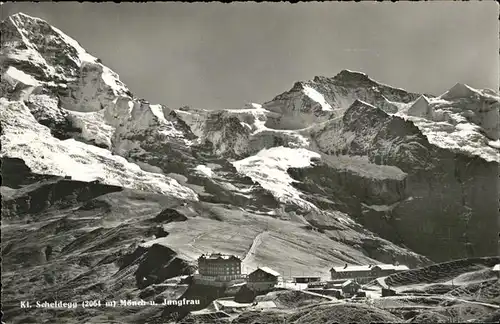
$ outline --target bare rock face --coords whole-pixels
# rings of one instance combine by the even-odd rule
[[[107,76],[102,77],[106,72],[101,64],[84,62],[79,69],[79,78],[77,83],[71,83],[66,87],[58,90],[58,95],[61,101],[61,106],[67,109],[75,111],[86,112],[98,111],[113,104],[113,100],[117,97],[112,85],[108,85],[105,80]]]
[[[341,206],[351,215],[357,215],[362,223],[379,234],[436,260],[446,260],[451,252],[456,258],[494,254],[496,250],[495,237],[498,193],[497,184],[498,164],[475,157],[453,152],[430,144],[426,136],[410,121],[395,116],[391,116],[376,107],[357,101],[345,112],[342,122],[317,134],[320,147],[326,153],[335,153],[364,156],[370,161],[363,166],[358,166],[358,172],[343,172],[336,177],[319,177],[323,174],[338,174],[334,167],[329,170],[314,168],[293,171],[296,178],[303,183],[297,186],[327,187],[335,204]],[[366,177],[364,183],[359,182],[359,174],[370,169],[382,169],[382,165],[394,166],[402,175],[398,185],[394,186],[392,178],[386,175],[388,170],[374,172]],[[324,141],[332,131],[340,135],[335,144]],[[386,196],[380,195],[374,200],[374,192],[391,192]],[[350,158],[349,168],[356,168],[355,159]],[[446,249],[435,249],[436,244]],[[382,180],[384,190],[379,189]],[[335,166],[342,163],[337,159]],[[382,179],[377,179],[377,175],[382,175]],[[370,221],[374,216],[377,221]]]
[[[86,201],[108,192],[119,191],[123,189],[115,186],[97,185],[86,182],[73,181],[69,180],[58,180],[46,184],[33,189],[29,194],[13,199],[9,199],[3,207],[4,215],[5,218],[17,217],[21,215],[26,215],[40,213],[54,206],[62,208],[77,202]]]

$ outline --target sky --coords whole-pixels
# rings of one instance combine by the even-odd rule
[[[208,109],[239,108],[249,102],[262,103],[291,88],[296,81],[312,79],[316,76],[334,76],[343,69],[360,71],[381,82],[410,91],[440,95],[459,81],[475,87],[498,89],[499,51],[498,5],[492,1],[479,2],[363,2],[255,3],[184,3],[178,2],[136,3],[80,3],[76,2],[30,3],[5,3],[0,7],[2,19],[19,11],[44,19],[78,41],[88,52],[102,59],[103,63],[119,74],[121,79],[136,96],[174,108],[186,105]]]

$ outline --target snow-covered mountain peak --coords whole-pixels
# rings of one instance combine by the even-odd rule
[[[73,39],[43,20],[18,13],[10,17],[1,27],[7,31],[7,36],[3,42],[2,53],[6,58],[4,78],[8,88],[43,88],[43,94],[33,90],[22,98],[28,98],[28,107],[39,116],[57,119],[61,124],[66,119],[81,131],[77,138],[108,149],[122,156],[147,156],[156,154],[152,149],[172,153],[172,144],[182,156],[194,145],[208,143],[214,155],[244,158],[279,145],[291,150],[300,149],[324,152],[342,152],[349,142],[351,154],[365,154],[378,133],[385,127],[397,128],[401,125],[390,121],[402,118],[408,123],[417,125],[422,133],[428,136],[432,144],[453,150],[471,147],[462,144],[485,133],[494,141],[499,128],[492,118],[496,101],[494,93],[474,89],[466,85],[458,84],[440,97],[425,96],[389,86],[372,79],[365,73],[345,69],[332,77],[316,76],[312,80],[295,82],[291,89],[262,104],[250,102],[237,109],[214,111],[185,107],[174,110],[133,97],[126,87],[119,80],[119,76],[86,51]],[[445,123],[456,128],[450,138],[457,142],[450,148],[450,141],[439,140],[444,136],[435,126]],[[491,156],[495,142],[474,147],[475,154]],[[465,123],[460,118],[474,122],[472,126],[464,130]],[[474,112],[464,117],[456,109]],[[484,98],[484,104],[478,106],[476,98]],[[353,141],[352,135],[364,139]]]
[[[33,23],[38,23],[47,24],[47,22],[42,19],[37,17],[31,16],[22,12],[18,12],[9,16],[8,19],[22,23],[20,24]]]
[[[468,99],[478,99],[480,98],[492,101],[500,101],[500,96],[491,89],[476,89],[466,84],[462,83],[457,83],[451,88],[440,96],[438,98],[445,100]]]
[[[444,99],[455,99],[467,97],[478,93],[477,90],[476,90],[469,86],[463,83],[456,83],[455,85],[439,97],[439,98]]]
[[[391,90],[401,94],[410,92],[400,88],[396,88],[376,80],[372,78],[367,74],[363,72],[344,69],[339,72],[339,73],[332,77],[320,76],[316,76],[310,81],[308,83],[314,82],[320,84],[330,84],[352,88],[369,88],[376,91],[386,91]]]
[[[498,160],[498,154],[496,150],[500,136],[499,118],[500,104],[500,97],[491,90],[479,90],[462,83],[458,83],[437,98],[427,98],[423,96],[411,104],[409,108],[400,112],[401,115],[407,115],[429,138],[436,145],[446,148],[460,148],[468,150],[474,146],[473,154],[478,154],[488,160]]]
[[[24,157],[26,165],[36,172],[44,174],[70,175],[76,178],[75,173],[85,173],[84,179],[100,179],[104,183],[149,190],[192,199],[198,199],[194,192],[154,169],[128,160],[131,152],[142,154],[148,151],[140,146],[149,143],[175,142],[187,148],[191,143],[188,137],[192,135],[169,114],[173,111],[162,105],[155,105],[135,97],[120,80],[118,75],[85,50],[78,42],[44,20],[19,13],[11,16],[1,22],[2,41],[1,46],[1,71],[0,94],[5,100],[0,103],[3,127],[2,142],[8,144],[2,147],[1,157]],[[23,122],[10,122],[8,129],[6,120],[17,114],[22,113]],[[36,158],[41,151],[47,158]]]
[[[120,80],[117,74],[107,67],[101,64],[99,59],[90,54],[75,40],[44,20],[21,13],[16,13],[1,22],[2,42],[1,41],[2,70],[12,66],[41,82],[45,82],[56,87],[68,87],[71,83],[78,82],[83,78],[92,78],[97,74],[104,87],[115,95],[130,96],[130,92]]]
[[[22,35],[23,39],[27,46],[33,46],[39,50],[51,45],[57,44],[58,47],[65,47],[68,52],[66,54],[71,56],[71,57],[79,66],[84,62],[96,63],[98,59],[86,52],[86,51],[78,42],[55,27],[43,20],[38,18],[32,17],[23,13],[17,13],[8,18],[16,27]],[[68,46],[60,46],[64,44]]]
[[[290,90],[277,96],[272,100],[263,104],[264,108],[282,115],[280,122],[276,127],[282,129],[294,129],[305,128],[313,124],[323,122],[329,119],[338,117],[358,99],[376,106],[389,113],[395,113],[407,104],[417,99],[421,95],[408,92],[402,89],[394,88],[371,79],[365,73],[347,70],[343,70],[334,77],[315,76],[312,80],[296,82]]]

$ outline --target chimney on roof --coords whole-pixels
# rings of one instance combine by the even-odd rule
[[[344,267],[345,270],[348,266],[347,262]]]

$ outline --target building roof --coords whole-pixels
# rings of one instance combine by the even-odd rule
[[[493,268],[493,271],[500,271],[500,264],[496,264]]]
[[[329,288],[325,289],[321,289],[323,290],[330,291],[341,292],[341,290],[339,289],[332,288]]]
[[[321,276],[292,276],[292,278],[321,278]]]
[[[352,280],[348,280],[341,284],[342,287],[345,287],[354,282]]]
[[[351,265],[346,267],[344,266],[336,267],[332,267],[330,271],[341,272],[354,272],[369,271],[371,270],[371,266],[369,265],[361,265],[363,266],[355,265]]]
[[[278,277],[282,275],[278,272],[268,267],[259,267],[258,269],[253,272],[260,270],[264,272],[273,276]]]
[[[335,284],[328,287],[332,288],[330,289],[335,289],[337,290],[342,289],[342,284]]]
[[[237,308],[244,308],[252,306],[252,304],[250,303],[239,303],[232,300],[227,300],[219,299],[214,301],[222,307]]]
[[[226,255],[219,253],[214,253],[210,254],[202,254],[199,258],[199,259],[212,260],[224,260],[235,259],[240,260],[239,258],[233,255]]]
[[[377,264],[375,265],[348,265],[347,267],[343,266],[337,267],[333,267],[329,270],[331,271],[340,272],[363,272],[370,271],[375,267],[377,267],[383,270],[394,270],[398,271],[409,270],[408,266],[403,265],[381,264]]]

